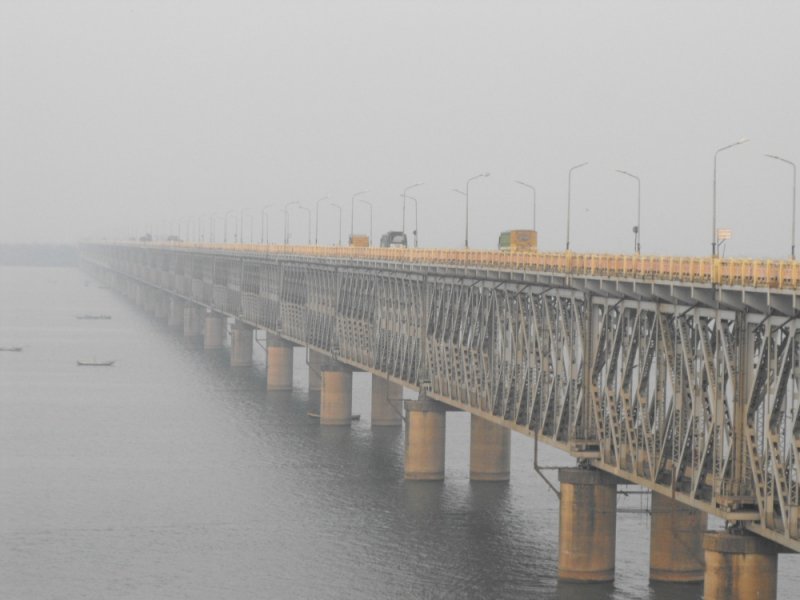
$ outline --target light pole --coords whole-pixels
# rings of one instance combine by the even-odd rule
[[[532,215],[533,219],[532,222],[533,226],[533,230],[536,231],[536,189],[534,186],[520,180],[516,180],[515,183],[516,183],[531,190],[533,194],[533,210]]]
[[[637,184],[637,222],[634,230],[635,236],[635,254],[641,254],[640,239],[640,228],[641,206],[641,179],[637,176],[624,170],[617,169],[617,172],[632,178],[636,180]]]
[[[227,243],[227,231],[229,216],[233,214],[235,219],[235,215],[236,211],[234,210],[230,210],[225,213],[224,221],[223,240],[224,243]],[[234,238],[236,235],[234,232]]]
[[[341,246],[342,244],[341,230],[342,228],[342,207],[338,204],[334,203],[330,203],[329,205],[338,209],[339,213],[339,224],[338,245]]]
[[[283,210],[284,214],[284,245],[288,245],[289,241],[289,217],[288,206],[298,205],[300,203],[297,201],[291,201],[285,205]]]
[[[418,247],[418,202],[416,198],[410,196],[406,196],[407,200],[411,200],[414,202],[415,216],[415,227],[413,232],[414,234],[414,248]]]
[[[261,212],[261,243],[264,244],[266,238],[266,243],[269,244],[269,220],[268,209],[273,205],[267,204],[262,207]]]
[[[465,248],[469,248],[469,242],[468,238],[469,230],[469,187],[471,182],[477,179],[482,178],[489,177],[491,173],[487,172],[479,174],[468,179],[466,183],[465,204]]]
[[[792,166],[793,170],[792,213],[791,236],[791,256],[792,260],[795,260],[795,244],[796,202],[796,164],[793,162],[779,156],[770,154],[766,154],[767,157],[783,162]]]
[[[717,156],[723,151],[748,142],[749,138],[741,138],[741,139],[731,144],[725,146],[715,151],[714,158],[713,187],[712,212],[712,257],[716,258],[718,253],[717,228]]]
[[[329,195],[327,195],[316,201],[315,222],[315,245],[319,244],[318,236],[319,230],[319,211],[320,203],[324,201],[329,199]]]
[[[570,229],[571,207],[571,191],[572,173],[577,169],[587,165],[589,162],[585,162],[574,166],[569,169],[568,182],[567,216],[567,225],[566,248],[567,253],[570,249]]]
[[[359,199],[359,203],[360,202],[369,206],[370,222],[370,229],[369,240],[370,246],[372,245],[373,233],[373,207],[372,202],[363,199]]]
[[[310,245],[311,229],[311,210],[303,205],[297,205],[300,210],[306,211],[307,215],[307,226],[308,231],[307,236],[307,244]]]
[[[351,200],[351,221],[350,238],[352,244],[352,237],[354,233],[354,202],[357,197],[362,195],[368,192],[370,190],[362,190],[352,195]]]
[[[424,185],[424,182],[418,182],[409,186],[404,189],[402,194],[403,200],[403,211],[402,218],[403,216],[402,228],[402,232],[405,233],[406,213],[406,202],[407,192],[412,189],[419,186]]]

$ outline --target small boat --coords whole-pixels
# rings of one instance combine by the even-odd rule
[[[95,361],[97,360],[87,361],[77,360],[77,366],[113,366],[116,361],[115,360],[105,361]]]
[[[24,349],[23,348],[18,346],[15,346],[11,347],[0,347],[0,351],[13,352],[20,352]]]
[[[307,412],[307,416],[318,419],[320,418],[320,414],[318,413],[311,412]],[[359,421],[360,419],[360,414],[354,414],[356,415],[351,415],[351,421]]]
[[[76,319],[100,320],[106,320],[111,319],[111,315],[99,314],[86,314],[82,315],[76,315]]]

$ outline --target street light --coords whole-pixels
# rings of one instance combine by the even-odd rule
[[[262,207],[261,212],[261,243],[264,244],[266,238],[266,243],[269,244],[269,220],[268,209],[273,205],[267,204]]]
[[[350,238],[352,244],[352,237],[354,233],[354,202],[357,197],[364,194],[370,190],[362,190],[352,195],[351,200],[351,223]]]
[[[342,244],[341,229],[342,231],[342,207],[338,204],[334,203],[330,203],[329,205],[338,209],[339,213],[339,230],[338,245],[341,246]]]
[[[319,227],[319,207],[321,202],[329,199],[329,195],[327,195],[316,201],[315,224],[315,244],[318,245],[319,243],[318,237]]]
[[[406,202],[407,192],[412,189],[419,186],[424,185],[424,182],[418,182],[409,186],[404,189],[402,194],[403,200],[403,213],[402,232],[405,233],[406,211]]]
[[[574,166],[569,169],[568,182],[568,193],[567,216],[567,225],[566,248],[567,253],[570,249],[570,229],[571,207],[571,191],[572,173],[577,169],[587,165],[589,162],[585,162]]]
[[[714,158],[713,187],[712,214],[712,257],[716,258],[718,253],[717,229],[717,156],[723,151],[748,142],[749,138],[741,138],[741,139],[731,144],[725,146],[715,151]]]
[[[291,201],[285,205],[283,210],[284,214],[284,245],[289,245],[289,233],[288,229],[289,221],[289,217],[288,206],[298,205],[300,203],[297,201]]]
[[[637,222],[634,230],[635,236],[635,254],[641,254],[640,239],[640,227],[641,205],[641,181],[639,177],[627,171],[617,169],[617,172],[637,180]]]
[[[472,177],[467,180],[466,184],[465,203],[465,248],[469,248],[468,233],[469,235],[469,186],[472,181],[481,178],[490,177],[490,172],[485,172]]]
[[[299,209],[307,212],[307,222],[308,228],[307,226],[308,231],[307,236],[307,244],[310,245],[311,227],[311,210],[305,206],[299,205],[298,206]]]
[[[363,199],[359,199],[359,203],[360,202],[369,206],[370,220],[370,230],[369,239],[370,245],[372,244],[373,234],[373,207],[372,202]]]
[[[414,204],[415,214],[415,227],[413,232],[414,234],[414,248],[418,247],[418,202],[416,198],[410,196],[406,196],[408,200],[413,200]]]
[[[235,215],[236,211],[234,210],[230,210],[225,213],[224,221],[223,240],[224,243],[227,243],[227,229],[229,217],[232,213],[235,219]],[[234,238],[236,235],[234,232]],[[235,225],[235,220],[233,224]]]
[[[517,180],[514,182],[531,190],[533,194],[533,210],[532,215],[533,219],[532,224],[533,222],[533,230],[536,231],[536,189],[534,186],[519,180]]]
[[[796,212],[796,164],[793,162],[776,155],[766,154],[764,155],[768,157],[783,162],[792,166],[793,170],[793,181],[792,204],[792,214],[791,237],[791,256],[792,260],[795,260],[795,234]]]

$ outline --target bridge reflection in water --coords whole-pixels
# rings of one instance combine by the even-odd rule
[[[221,347],[231,317],[231,365],[252,364],[254,330],[266,331],[268,389],[290,390],[293,346],[306,346],[310,391],[319,391],[321,426],[350,425],[353,370],[372,373],[372,426],[405,426],[405,477],[438,480],[444,476],[445,410],[471,412],[470,477],[481,480],[508,480],[510,435],[513,430],[564,450],[577,459],[577,467],[560,470],[559,578],[566,581],[611,581],[615,573],[616,485],[631,482],[653,491],[650,576],[653,581],[705,581],[705,598],[775,598],[778,552],[800,550],[800,448],[798,298],[800,271],[796,262],[598,255],[352,248],[131,243],[83,245],[84,267],[189,336],[202,336],[206,348]],[[727,520],[729,531],[704,533],[708,514]],[[403,387],[419,392],[418,400],[402,401]]]

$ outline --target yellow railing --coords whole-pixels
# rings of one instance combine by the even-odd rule
[[[313,257],[342,258],[469,266],[557,273],[576,276],[602,276],[627,279],[712,283],[734,286],[768,288],[797,289],[800,284],[800,262],[787,260],[717,259],[710,258],[575,253],[569,252],[508,252],[466,249],[439,249],[280,245],[184,243],[177,242],[159,243],[140,243],[140,245],[223,250],[267,254],[290,254]]]

